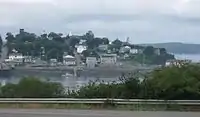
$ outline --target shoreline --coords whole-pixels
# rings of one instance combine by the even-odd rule
[[[151,67],[151,69],[147,68],[146,69],[142,68],[133,67],[131,68],[129,67],[125,68],[121,67],[123,68],[117,67],[96,67],[98,68],[88,69],[89,68],[80,69],[76,70],[77,77],[102,77],[107,78],[120,77],[123,73],[126,74],[132,73],[139,70],[140,71],[147,72],[153,70]],[[74,71],[75,67],[65,67],[61,66],[63,67],[16,67],[14,70],[14,72],[24,72],[41,73],[53,73],[62,74],[62,75],[67,73],[72,74],[74,74],[75,70]]]

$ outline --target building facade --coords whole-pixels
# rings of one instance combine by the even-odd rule
[[[165,65],[166,67],[173,66],[180,66],[184,64],[192,63],[192,61],[190,60],[170,60],[166,61]]]
[[[86,57],[86,64],[88,68],[95,68],[96,64],[97,64],[97,60],[96,57]]]
[[[130,48],[130,54],[138,54],[139,52],[139,50],[137,49],[132,48],[131,50]]]
[[[100,45],[99,45],[98,49],[102,51],[107,51],[108,49],[108,45],[102,44]]]
[[[69,66],[70,66],[73,65],[71,66],[76,65],[76,61],[75,57],[68,55],[64,56],[63,57],[63,64]]]
[[[14,54],[10,54],[8,58],[7,60],[6,58],[6,62],[10,62],[19,63],[23,63],[24,61],[24,56],[22,54],[18,53],[12,53]]]
[[[130,51],[131,49],[131,47],[127,46],[123,46],[125,47],[121,47],[119,51],[119,53],[125,53]]]
[[[117,54],[103,54],[101,55],[100,56],[100,63],[103,64],[116,64],[117,60]]]
[[[83,45],[76,45],[77,53],[80,54],[84,51],[87,50],[87,46]]]

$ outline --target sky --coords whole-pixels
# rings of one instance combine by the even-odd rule
[[[199,43],[200,43],[200,32],[200,0],[0,0],[0,33],[3,37],[6,32],[11,32],[15,33],[19,31],[19,28],[23,28],[27,31],[37,33],[35,34],[40,34],[45,31],[46,32],[61,32],[67,35],[70,31],[73,34],[79,34],[83,35],[85,33],[89,30],[92,30],[96,36],[107,37],[111,40],[118,38],[125,41],[128,36],[132,43],[147,43],[170,42]]]

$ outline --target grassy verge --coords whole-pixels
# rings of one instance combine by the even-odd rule
[[[122,105],[104,104],[42,104],[34,103],[30,104],[26,103],[13,104],[9,104],[3,103],[5,104],[0,104],[0,108],[18,108],[25,109],[23,108],[30,109],[85,109],[102,110],[122,110],[139,111],[200,111],[200,107],[194,106],[187,106],[181,105],[183,106],[175,105],[142,105],[138,104],[134,105]]]

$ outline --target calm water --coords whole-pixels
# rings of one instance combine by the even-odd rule
[[[188,59],[193,61],[194,62],[200,62],[200,54],[175,54],[175,58],[178,59]]]
[[[117,82],[119,81],[118,77],[112,78],[105,78],[87,77],[83,77],[75,78],[71,77],[65,78],[67,77],[62,77],[63,73],[55,73],[51,72],[45,73],[39,73],[31,72],[27,73],[19,72],[15,72],[14,74],[9,77],[0,77],[0,82],[4,83],[2,84],[9,83],[15,83],[19,82],[20,79],[24,76],[34,76],[40,78],[41,80],[48,81],[57,82],[61,83],[66,87],[72,88],[73,89],[84,85],[91,81],[95,81],[97,80],[102,81],[102,80],[106,82],[111,82],[115,81]],[[178,59],[189,59],[195,62],[200,62],[200,54],[198,55],[181,54],[177,54],[174,56]]]
[[[57,82],[62,83],[64,87],[72,89],[76,89],[81,86],[88,84],[91,81],[100,81],[111,82],[115,81],[117,82],[120,80],[117,77],[113,78],[105,78],[89,77],[80,77],[76,78],[72,76],[67,77],[61,76],[65,74],[61,73],[53,72],[39,72],[41,73],[35,72],[25,72],[17,71],[13,71],[11,76],[5,77],[0,77],[0,81],[2,84],[11,83],[18,83],[20,79],[24,77],[25,76],[33,76],[40,79],[40,80],[45,81]]]

